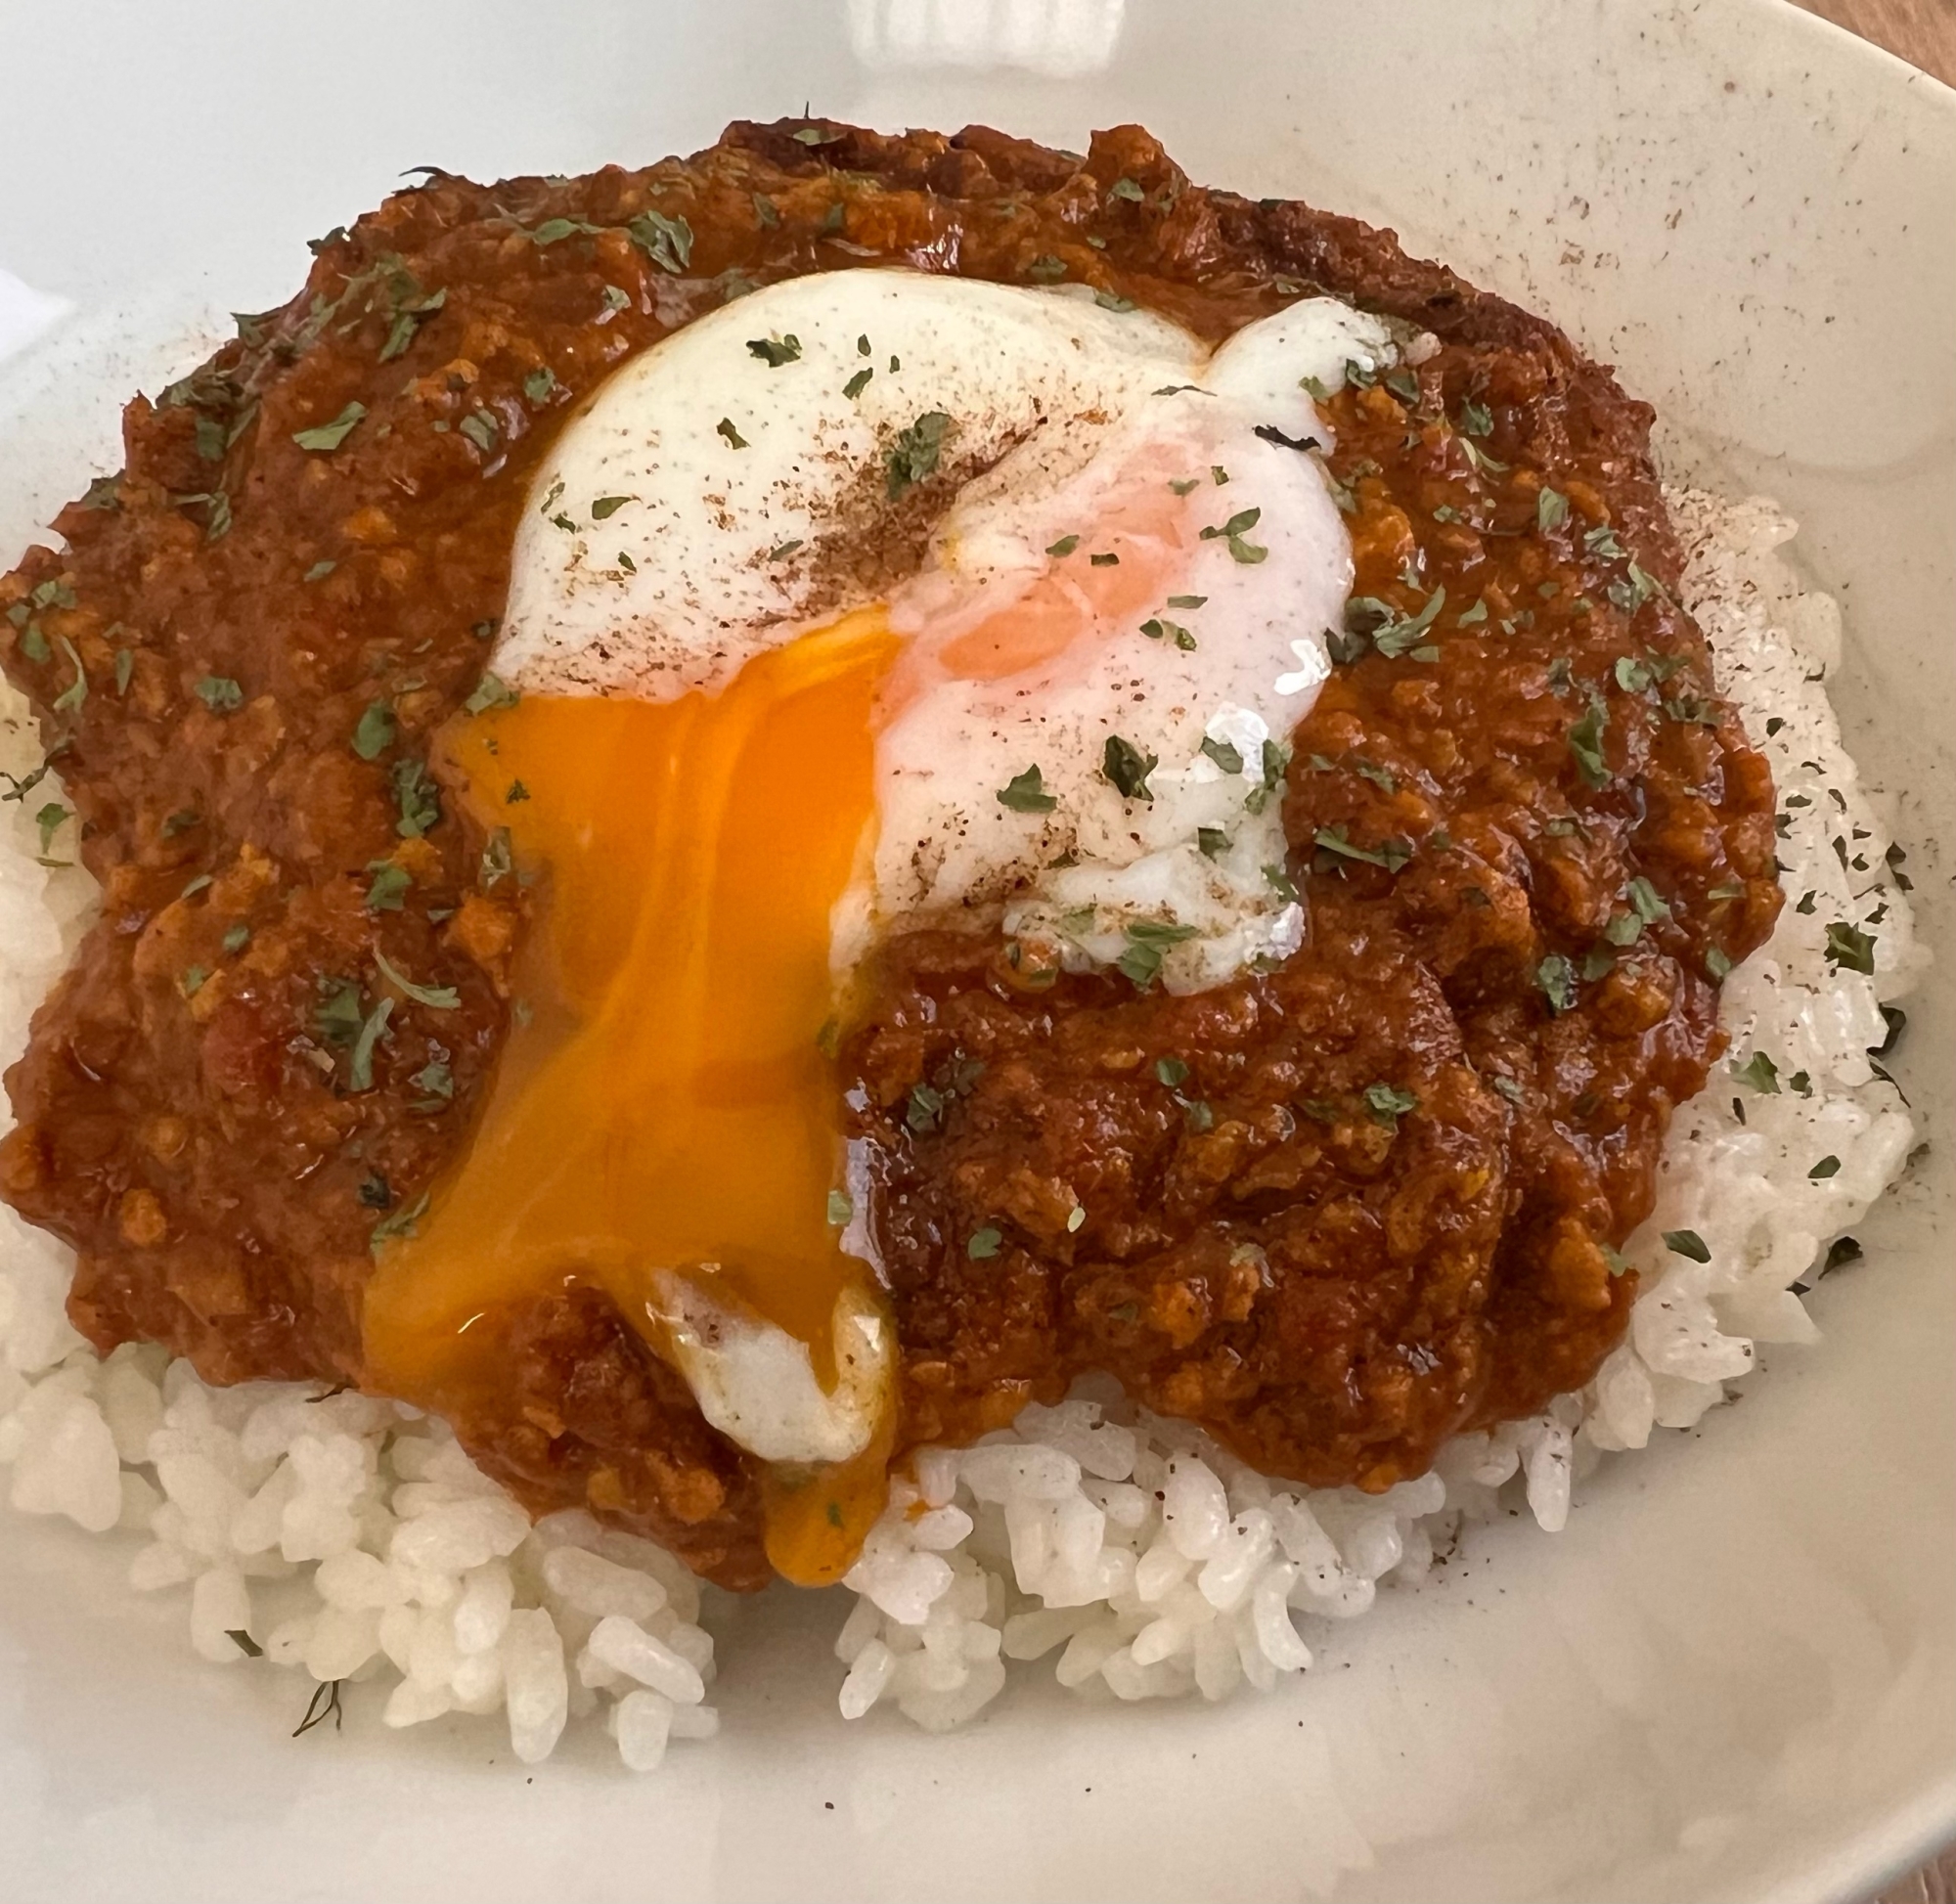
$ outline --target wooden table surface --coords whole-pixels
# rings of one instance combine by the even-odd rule
[[[1949,84],[1956,85],[1956,0],[1797,0],[1799,4],[1865,37]],[[1956,1904],[1956,1846],[1932,1863],[1886,1890],[1877,1904]]]
[[[1956,0],[1799,0],[1808,11],[1819,14],[1880,45],[1951,85],[1956,85]]]

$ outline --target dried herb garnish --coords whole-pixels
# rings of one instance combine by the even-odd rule
[[[1042,814],[1053,811],[1058,804],[1056,796],[1044,791],[1042,770],[1035,764],[1010,779],[995,796],[999,803],[1014,813]]]
[[[1152,804],[1153,795],[1148,785],[1148,776],[1158,764],[1158,757],[1141,751],[1120,735],[1109,735],[1103,747],[1102,775],[1126,798]]]
[[[1709,1263],[1712,1259],[1711,1250],[1699,1233],[1691,1229],[1679,1229],[1663,1231],[1663,1239],[1668,1251],[1700,1263]]]
[[[293,432],[291,439],[301,449],[314,453],[330,453],[337,450],[367,414],[366,407],[358,401],[349,401],[332,421]]]
[[[363,760],[373,761],[392,743],[396,735],[396,722],[391,706],[385,700],[376,700],[365,709],[356,727],[351,743],[354,752]]]
[[[937,470],[945,438],[954,424],[951,416],[940,411],[924,413],[899,433],[886,457],[886,492],[893,501],[915,484],[923,481]]]
[[[348,1067],[348,1085],[355,1093],[372,1089],[374,1084],[373,1067],[375,1050],[391,1018],[395,1003],[392,998],[382,997],[361,1024],[351,1050]]]
[[[684,217],[671,217],[649,208],[629,221],[627,230],[631,237],[661,268],[674,275],[682,274],[689,264],[693,243],[693,232]]]
[[[511,875],[513,868],[511,834],[507,827],[498,827],[489,835],[480,857],[477,881],[486,889],[492,888],[504,878]]]
[[[1262,562],[1267,555],[1267,548],[1246,541],[1247,531],[1257,525],[1261,518],[1261,508],[1254,507],[1238,511],[1221,525],[1205,526],[1199,533],[1202,540],[1220,539],[1225,541],[1232,557],[1240,563],[1253,564]],[[1212,477],[1221,483],[1228,480],[1226,471],[1212,470]]]
[[[1599,696],[1592,695],[1584,715],[1568,731],[1567,742],[1585,783],[1594,790],[1609,785],[1611,776],[1604,749],[1604,735],[1607,724],[1607,709]]]
[[[1836,968],[1872,976],[1874,971],[1873,954],[1876,937],[1847,922],[1836,921],[1826,925],[1825,955],[1828,962]]]
[[[519,692],[492,672],[485,671],[472,691],[463,704],[466,712],[472,716],[494,709],[503,709],[516,705],[520,697]]]
[[[802,345],[794,333],[785,333],[778,337],[750,339],[745,346],[749,352],[772,368],[778,368],[801,359]]]
[[[421,759],[408,758],[395,761],[389,773],[398,812],[396,830],[401,837],[421,837],[441,819],[440,792]]]
[[[1363,1096],[1373,1121],[1389,1130],[1397,1131],[1400,1117],[1414,1110],[1419,1102],[1415,1093],[1400,1090],[1384,1083],[1374,1083],[1365,1088]]]
[[[370,1249],[378,1257],[382,1243],[397,1238],[411,1238],[418,1234],[419,1219],[428,1211],[429,1195],[423,1192],[412,1202],[391,1213],[375,1224],[370,1234]]]
[[[375,912],[403,909],[406,895],[413,885],[412,875],[406,868],[388,861],[382,860],[370,863],[368,869],[373,875],[364,902],[366,909]]]
[[[378,949],[374,954],[377,967],[384,979],[414,1001],[434,1009],[445,1010],[458,1008],[460,1001],[459,992],[454,987],[429,987],[417,984],[404,977]]]
[[[1734,1060],[1729,1068],[1733,1077],[1762,1094],[1771,1095],[1780,1094],[1777,1066],[1764,1052],[1755,1052],[1744,1064]]]
[[[1557,1015],[1574,1008],[1577,998],[1577,983],[1575,970],[1571,960],[1563,954],[1553,953],[1544,957],[1536,966],[1535,983]]]

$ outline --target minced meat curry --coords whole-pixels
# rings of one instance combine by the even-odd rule
[[[306,289],[125,421],[126,465],[59,516],[66,553],[36,548],[0,586],[6,672],[31,698],[104,894],[101,915],[7,1079],[20,1123],[0,1149],[0,1193],[79,1252],[70,1314],[95,1346],[158,1341],[212,1379],[363,1380],[361,1306],[377,1247],[406,1232],[465,1145],[515,1007],[509,977],[532,900],[428,763],[429,735],[480,686],[529,479],[567,414],[625,359],[704,311],[778,278],[867,263],[1097,288],[1216,339],[1303,296],[1331,293],[1439,343],[1325,400],[1337,442],[1325,467],[1352,537],[1357,576],[1332,677],[1291,739],[1283,815],[1307,942],[1278,967],[1177,997],[1135,974],[1069,975],[1002,935],[903,930],[880,949],[835,1061],[875,1178],[870,1216],[901,1341],[900,1446],[979,1435],[1097,1369],[1276,1476],[1378,1490],[1423,1470],[1446,1436],[1525,1414],[1588,1380],[1624,1330],[1635,1283],[1615,1249],[1650,1210],[1661,1138],[1716,1055],[1718,980],[1769,933],[1779,903],[1769,774],[1712,686],[1704,642],[1674,598],[1680,563],[1648,452],[1649,414],[1549,325],[1400,252],[1391,236],[1304,206],[1197,189],[1134,127],[1096,136],[1085,159],[975,129],[951,138],[797,122],[737,126],[692,160],[484,187],[440,174],[319,244]],[[454,1421],[473,1456],[536,1512],[575,1504],[655,1536],[730,1586],[762,1582],[761,1478],[600,1291],[573,1288],[484,1321],[508,1377]]]

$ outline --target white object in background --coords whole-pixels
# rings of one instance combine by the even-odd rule
[[[1110,64],[1120,33],[1127,0],[849,0],[848,18],[852,50],[865,65],[875,68],[932,66],[1017,67],[1047,76],[1064,77],[1098,71]]]
[[[38,291],[5,269],[0,267],[0,362],[23,349],[65,314],[69,307],[67,300]]]

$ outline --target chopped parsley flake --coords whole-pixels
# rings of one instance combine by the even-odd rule
[[[501,431],[500,421],[494,413],[479,407],[461,420],[457,427],[485,457],[495,454]]]
[[[716,432],[733,448],[737,450],[749,447],[748,441],[739,432],[730,419],[723,417],[716,425]]]
[[[839,1189],[832,1189],[827,1193],[825,1215],[828,1225],[837,1228],[845,1227],[850,1221],[854,1213],[853,1201],[847,1192]]]
[[[520,698],[518,691],[507,684],[492,672],[485,671],[474,689],[464,703],[464,710],[471,716],[493,709],[501,709],[514,706]]]
[[[433,1009],[448,1010],[458,1008],[460,1001],[459,992],[454,987],[424,987],[412,982],[404,976],[377,950],[375,956],[377,968],[384,978],[407,996],[417,1002]]]
[[[1689,1229],[1663,1231],[1663,1239],[1668,1251],[1700,1263],[1709,1263],[1712,1259],[1710,1248],[1697,1231]]]
[[[674,275],[682,274],[689,264],[694,235],[685,217],[670,217],[649,208],[632,219],[627,227],[630,236],[661,268]]]
[[[968,1257],[972,1260],[988,1260],[998,1257],[1002,1241],[1002,1234],[998,1228],[988,1225],[975,1231],[968,1240],[966,1248]]]
[[[419,1219],[426,1213],[429,1203],[428,1194],[424,1192],[412,1202],[378,1221],[370,1234],[370,1248],[377,1258],[383,1243],[394,1238],[411,1238],[417,1235]],[[337,1682],[333,1682],[336,1693]]]
[[[1756,1052],[1745,1063],[1733,1062],[1729,1068],[1733,1077],[1762,1094],[1769,1095],[1780,1094],[1777,1066],[1764,1052]]]
[[[1607,711],[1600,697],[1592,696],[1584,716],[1568,731],[1568,744],[1585,782],[1592,788],[1600,788],[1609,784],[1611,776],[1603,746],[1603,738],[1607,721]]]
[[[1546,532],[1562,526],[1569,518],[1569,506],[1567,498],[1561,493],[1545,485],[1537,492],[1536,507],[1536,523],[1539,530]]]
[[[778,338],[748,339],[746,347],[751,354],[773,368],[778,368],[801,358],[802,345],[795,333],[785,333]]]
[[[920,1082],[911,1088],[907,1101],[905,1121],[908,1128],[914,1135],[923,1135],[939,1128],[947,1099],[945,1094],[927,1084]]]
[[[1653,924],[1670,915],[1670,908],[1647,877],[1639,875],[1628,882],[1627,896],[1638,918],[1646,924]]]
[[[487,890],[514,872],[511,835],[508,827],[498,827],[489,835],[480,858],[478,872],[479,883]]]
[[[1031,814],[1042,814],[1053,811],[1058,804],[1057,798],[1044,790],[1042,771],[1038,765],[1034,765],[1011,778],[996,795],[997,801],[1010,811]]]
[[[399,910],[403,908],[405,896],[413,883],[412,877],[406,868],[387,861],[378,861],[370,863],[369,869],[374,875],[363,903],[369,911]]]
[[[1333,659],[1348,662],[1357,659],[1367,637],[1380,654],[1391,660],[1417,649],[1446,602],[1446,590],[1441,585],[1434,590],[1415,616],[1405,617],[1380,598],[1362,596],[1351,598],[1346,606],[1346,630],[1360,645],[1333,643]]]
[[[351,742],[353,750],[362,760],[373,761],[393,742],[396,732],[396,722],[391,706],[386,701],[378,700],[369,704],[358,722]]]
[[[1222,524],[1204,527],[1199,533],[1202,540],[1220,539],[1224,540],[1233,558],[1242,564],[1261,563],[1267,556],[1267,549],[1246,541],[1246,532],[1257,524],[1261,517],[1261,509],[1254,507],[1236,512]],[[1212,469],[1212,475],[1219,481],[1227,481],[1226,473]]]
[[[886,492],[891,501],[936,472],[945,439],[954,422],[946,412],[926,412],[900,432],[886,458]]]
[[[858,397],[872,379],[874,373],[873,367],[866,367],[856,372],[846,382],[843,387],[845,397],[853,400]]]
[[[1385,1083],[1375,1083],[1364,1089],[1363,1095],[1372,1119],[1387,1129],[1397,1131],[1400,1117],[1416,1109],[1418,1101],[1416,1094],[1399,1090]]]
[[[293,432],[291,440],[301,449],[315,453],[329,453],[337,450],[367,414],[366,407],[358,401],[350,401],[332,421]]]
[[[1825,957],[1834,968],[1871,975],[1874,971],[1873,952],[1876,937],[1846,922],[1837,921],[1827,924],[1825,938]]]
[[[383,996],[362,1023],[353,1043],[348,1066],[348,1085],[355,1093],[372,1089],[374,1083],[373,1066],[376,1047],[386,1030],[394,1008],[394,1000]]]
[[[1125,798],[1152,803],[1153,795],[1148,785],[1148,775],[1158,764],[1158,758],[1151,754],[1144,754],[1122,736],[1109,734],[1104,745],[1102,769],[1103,775]]]
[[[419,837],[424,835],[442,818],[438,791],[422,761],[409,758],[395,761],[390,773],[399,815],[395,830],[400,837]]]
[[[205,676],[195,685],[194,691],[213,713],[228,713],[236,710],[243,705],[244,696],[241,685],[234,679],[211,676]]]
[[[1573,1008],[1577,999],[1575,968],[1568,957],[1557,952],[1544,957],[1536,966],[1535,983],[1547,999],[1553,1012],[1559,1015]]]
[[[1315,846],[1340,858],[1374,864],[1395,873],[1411,859],[1411,850],[1401,841],[1395,839],[1387,840],[1378,851],[1361,847],[1352,841],[1341,826],[1317,828],[1312,838]]]
[[[1154,1068],[1157,1079],[1165,1086],[1171,1089],[1177,1089],[1184,1083],[1189,1075],[1189,1067],[1184,1061],[1174,1057],[1165,1057],[1157,1060]]]

